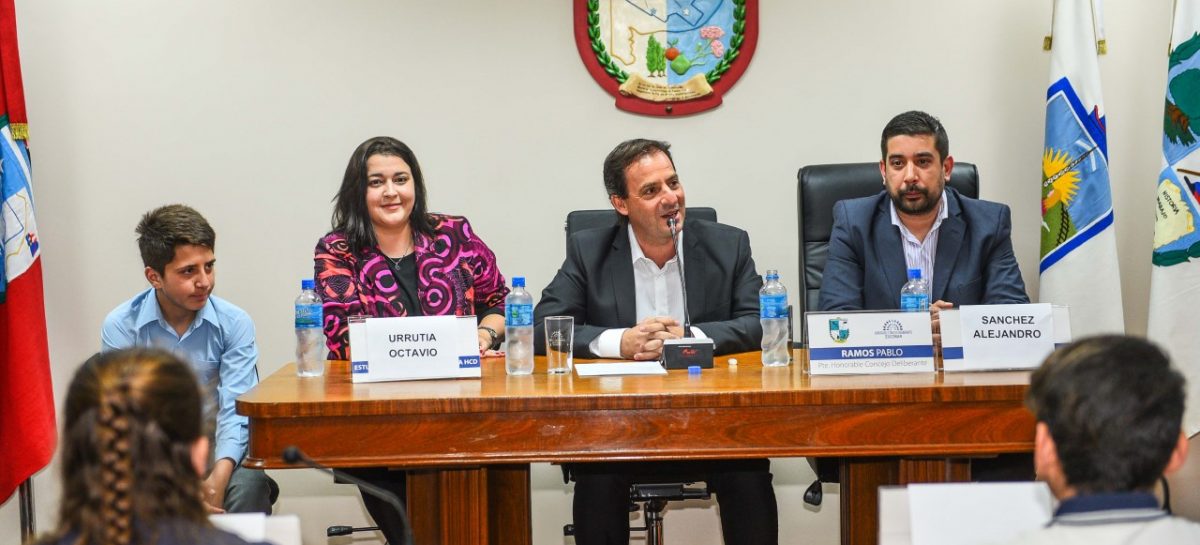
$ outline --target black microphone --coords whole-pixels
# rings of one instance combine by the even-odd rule
[[[672,235],[673,243],[675,247],[682,294],[682,299],[684,315],[683,333],[683,337],[689,338],[693,335],[690,329],[690,313],[688,309],[688,301],[684,267],[684,261],[681,254],[681,248],[679,242],[676,217],[672,216],[667,219],[668,225]]]
[[[350,475],[344,472],[323,465],[311,459],[296,446],[292,445],[286,447],[282,452],[282,457],[285,463],[292,465],[300,464],[326,473],[340,480],[356,485],[362,490],[390,504],[399,515],[404,527],[404,545],[413,545],[413,540],[411,528],[404,505],[395,494],[359,478]]]

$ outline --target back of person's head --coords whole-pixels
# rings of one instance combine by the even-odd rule
[[[626,169],[643,157],[657,153],[663,153],[673,163],[669,142],[645,139],[632,139],[619,143],[606,157],[603,164],[603,179],[607,195],[623,198],[628,198],[628,191],[625,173]]]
[[[202,215],[190,207],[180,204],[171,204],[154,209],[144,215],[135,230],[138,235],[138,245],[144,266],[149,267],[162,274],[167,264],[173,261],[176,247],[180,245],[196,245],[215,250],[215,232]]]
[[[201,498],[198,449],[208,450],[203,427],[200,389],[190,367],[171,353],[156,349],[131,349],[95,355],[77,371],[69,387],[66,401],[62,453],[62,500],[57,538],[77,534],[79,545],[123,545],[139,543],[134,524],[151,529],[157,522],[190,521],[204,525],[208,522]]]
[[[1163,474],[1180,439],[1185,396],[1184,377],[1170,363],[1163,351],[1149,341],[1125,336],[1099,336],[1082,339],[1055,351],[1032,376],[1027,400],[1039,423],[1045,423],[1053,440],[1066,484],[1083,494],[1150,490]]]
[[[913,110],[899,114],[890,120],[882,131],[881,142],[881,156],[883,160],[887,160],[888,152],[888,141],[892,138],[898,136],[933,136],[935,148],[940,156],[938,160],[943,161],[949,156],[949,142],[948,135],[941,123],[937,118],[925,112]]]

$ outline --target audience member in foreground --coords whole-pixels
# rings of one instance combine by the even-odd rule
[[[1122,545],[1200,543],[1200,524],[1171,515],[1162,509],[1152,491],[1160,478],[1181,468],[1187,456],[1188,441],[1182,427],[1185,393],[1184,379],[1160,349],[1145,340],[1117,335],[1086,338],[1054,352],[1033,375],[1027,401],[1037,420],[1034,456],[1038,477],[1047,483],[1060,504],[1050,524],[1013,542],[1023,544],[1051,544]]]
[[[39,542],[44,545],[246,545],[242,539],[216,529],[208,522],[208,513],[201,496],[201,481],[209,455],[209,442],[202,423],[202,395],[190,366],[175,356],[159,349],[131,349],[104,353],[91,358],[76,373],[70,384],[63,414],[64,434],[61,445],[63,487],[58,528]]]

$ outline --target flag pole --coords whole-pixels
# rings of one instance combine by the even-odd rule
[[[19,501],[21,533],[21,543],[27,543],[31,542],[36,532],[35,514],[33,507],[33,491],[31,478],[28,478],[19,485]]]

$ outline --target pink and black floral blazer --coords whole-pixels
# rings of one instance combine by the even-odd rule
[[[416,235],[414,249],[417,271],[417,293],[422,315],[482,315],[485,311],[502,305],[509,290],[498,268],[495,254],[475,235],[466,217],[430,214],[434,236]],[[400,303],[398,282],[378,246],[359,252],[351,249],[345,236],[339,232],[331,232],[320,240],[315,249],[315,286],[323,301],[324,327],[330,359],[349,359],[347,316],[362,314],[375,317],[407,316],[410,312]]]

